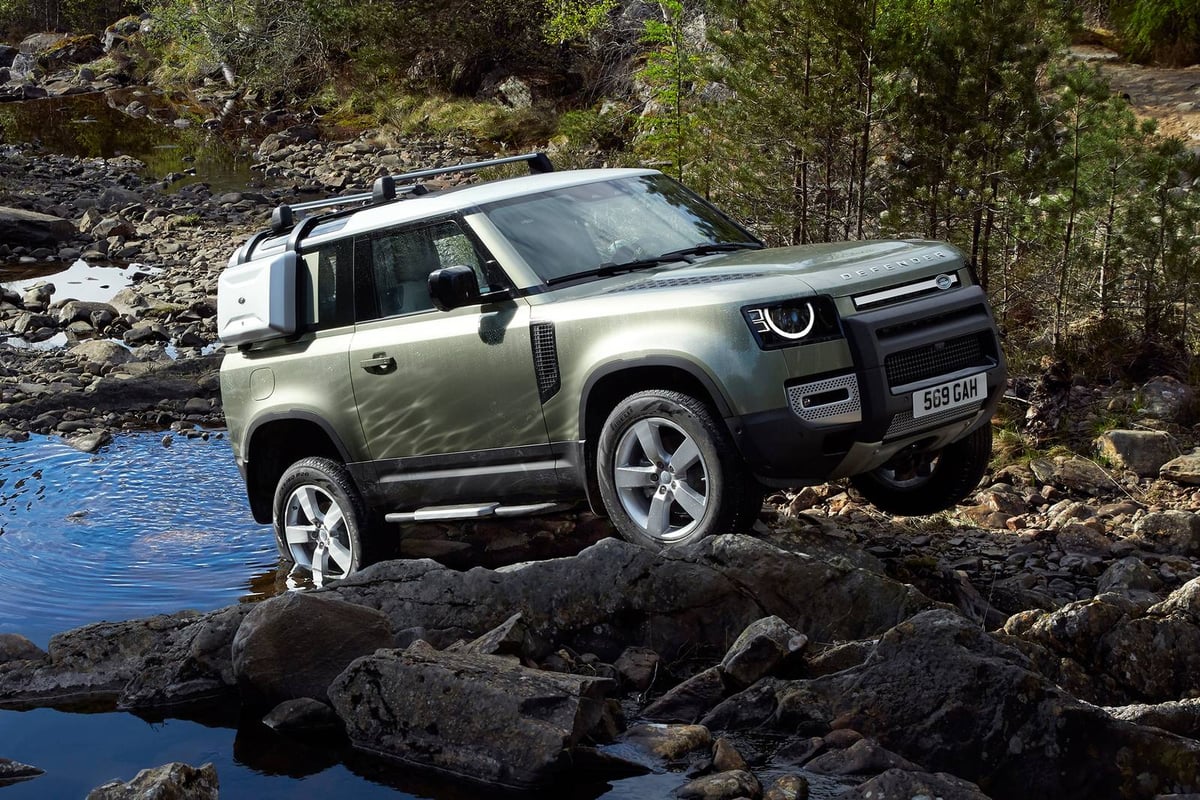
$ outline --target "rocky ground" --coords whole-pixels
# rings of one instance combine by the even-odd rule
[[[386,561],[330,588],[227,609],[89,626],[56,636],[46,652],[15,635],[0,635],[0,708],[97,706],[188,717],[198,705],[224,701],[261,713],[275,729],[473,780],[516,787],[654,772],[678,774],[676,796],[688,798],[794,798],[840,792],[845,798],[1150,798],[1200,796],[1200,465],[1193,390],[1165,377],[1137,387],[1084,387],[1051,373],[1014,384],[996,435],[1000,458],[974,497],[950,513],[904,520],[876,513],[843,484],[768,497],[756,535],[717,537],[678,554],[656,555],[610,538],[603,522],[576,514],[508,527],[429,527],[411,532],[405,554],[438,556]],[[107,303],[81,303],[50,285],[0,296],[0,336],[32,344],[65,335],[68,345],[47,351],[0,342],[0,435],[17,440],[36,432],[62,435],[91,450],[122,428],[199,430],[222,423],[216,382],[215,282],[230,253],[281,201],[366,187],[379,174],[462,160],[468,152],[440,145],[390,143],[371,133],[346,142],[324,142],[305,124],[269,136],[259,149],[260,187],[216,197],[201,183],[173,191],[169,176],[145,176],[130,159],[69,159],[10,145],[0,148],[0,190],[1,270],[54,259],[135,262],[148,268]],[[174,765],[96,797],[131,796],[160,780],[187,787],[194,797],[216,796],[216,774]],[[591,545],[556,559],[528,562],[529,545],[546,540]],[[486,569],[468,542],[508,542],[501,567]],[[36,778],[37,768],[0,759],[0,783]]]

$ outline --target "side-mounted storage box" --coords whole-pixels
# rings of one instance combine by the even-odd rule
[[[297,255],[291,251],[227,267],[219,276],[217,313],[218,321],[218,336],[226,345],[240,345],[293,334],[296,329],[296,317]]]

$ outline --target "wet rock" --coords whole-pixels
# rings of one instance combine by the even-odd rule
[[[743,770],[735,770],[700,777],[679,788],[674,795],[681,800],[736,800],[736,798],[759,798],[762,793],[760,782],[750,772]]]
[[[900,769],[891,769],[838,796],[846,800],[878,800],[930,798],[941,800],[991,800],[977,785],[945,773],[930,773]]]
[[[94,453],[112,442],[112,435],[107,431],[100,431],[71,437],[66,440],[67,444],[79,451],[86,453]]]
[[[1135,524],[1133,533],[1136,538],[1150,543],[1167,552],[1188,556],[1200,556],[1200,514],[1180,509],[1148,513]]]
[[[771,672],[788,657],[803,650],[808,641],[807,637],[797,631],[777,616],[771,616],[753,622],[742,632],[723,658],[720,666],[723,673],[737,685],[748,686]]]
[[[354,746],[489,784],[522,788],[545,782],[569,765],[570,753],[602,718],[607,680],[533,670],[493,656],[440,652],[420,640],[404,651],[383,651],[354,661],[329,689],[330,698]]]
[[[793,775],[786,775],[776,778],[764,794],[764,800],[808,800],[809,794],[809,783],[803,776]]]
[[[278,732],[292,734],[341,732],[341,722],[335,711],[327,704],[310,698],[296,698],[279,704],[263,718],[263,724]]]
[[[1170,422],[1186,422],[1192,412],[1195,399],[1194,393],[1190,387],[1170,376],[1162,376],[1153,379],[1141,387],[1137,394],[1137,401],[1144,416]]]
[[[682,725],[643,723],[629,727],[618,740],[627,747],[641,750],[656,759],[666,762],[680,761],[688,754],[711,748],[713,742],[710,730],[702,725]]]
[[[733,744],[727,738],[721,737],[714,742],[712,759],[713,769],[718,772],[737,771],[748,771],[749,767],[746,761]]]
[[[12,633],[0,633],[0,664],[12,661],[40,660],[46,656],[46,652],[22,635]]]
[[[670,690],[643,710],[642,717],[653,722],[693,723],[699,720],[722,700],[727,693],[721,669],[713,667],[696,674]]]
[[[1110,430],[1100,436],[1096,443],[1100,455],[1106,458],[1117,467],[1130,470],[1143,477],[1150,477],[1158,475],[1160,469],[1177,454],[1177,448],[1171,436],[1165,432],[1157,431],[1123,430]]]
[[[15,783],[31,779],[44,774],[44,771],[36,767],[0,757],[0,788]]]
[[[217,800],[219,796],[219,781],[215,766],[211,763],[207,763],[198,768],[179,762],[175,762],[156,768],[143,770],[127,783],[112,781],[94,789],[87,796],[87,800],[184,800]]]
[[[1200,449],[1191,453],[1180,456],[1164,464],[1160,471],[1161,477],[1186,485],[1200,485]]]
[[[382,648],[394,647],[395,639],[389,620],[376,610],[345,602],[332,596],[293,592],[258,603],[241,624],[232,643],[232,663],[235,676],[244,698],[253,703],[276,704],[285,700],[306,697],[324,702],[329,684],[354,660]]]
[[[832,775],[874,775],[893,769],[919,771],[919,767],[906,759],[883,747],[879,743],[869,739],[859,739],[843,749],[831,749],[804,764],[806,770],[819,774]],[[825,737],[827,744],[830,737]]]
[[[71,239],[75,234],[75,227],[70,221],[49,215],[17,208],[0,207],[0,240],[13,245],[21,245],[29,247],[48,246],[56,246]]]

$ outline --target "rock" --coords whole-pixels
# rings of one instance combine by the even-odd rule
[[[1020,651],[951,611],[935,610],[920,613],[886,633],[864,665],[813,680],[795,681],[780,685],[778,709],[769,722],[773,728],[795,731],[800,720],[825,718],[877,740],[882,746],[930,770],[949,773],[988,787],[993,797],[1055,798],[1149,798],[1172,787],[1194,792],[1200,785],[1200,744],[1151,728],[1117,721],[1102,710],[1074,698],[1031,669],[1032,664]],[[1135,771],[1123,768],[1126,758],[1139,765]]]
[[[788,552],[749,536],[724,535],[707,538],[684,550],[659,554],[609,537],[569,558],[525,563],[496,570],[476,568],[461,573],[428,560],[381,562],[343,580],[328,591],[344,599],[383,610],[397,630],[421,628],[438,641],[468,640],[499,625],[518,609],[530,631],[556,646],[595,654],[610,663],[629,645],[649,647],[662,654],[708,647],[716,659],[750,622],[774,614],[811,638],[824,641],[860,639],[877,634],[931,601],[912,587],[846,564],[834,565],[803,554]]]
[[[71,347],[69,352],[85,361],[102,366],[124,364],[135,359],[129,349],[115,342],[107,340],[90,340]]]
[[[142,196],[134,191],[115,186],[108,186],[100,193],[95,206],[103,211],[115,208],[121,208],[141,204],[143,200]]]
[[[629,727],[620,738],[620,742],[625,746],[644,750],[656,759],[668,762],[679,761],[690,753],[711,748],[713,741],[709,729],[700,725],[678,725],[647,723],[642,723]]]
[[[304,697],[326,702],[328,685],[354,660],[382,648],[395,647],[395,637],[388,619],[380,612],[326,595],[291,592],[257,604],[241,624],[232,643],[232,662],[235,677],[244,697],[250,702],[274,705],[285,700]]]
[[[802,650],[809,639],[777,616],[771,616],[753,622],[741,633],[724,657],[720,666],[725,675],[741,686],[748,686],[771,672],[787,657]]]
[[[215,766],[211,763],[207,763],[198,768],[179,762],[175,762],[157,768],[142,770],[128,783],[113,781],[96,788],[87,794],[87,800],[219,800],[219,782]]]
[[[1111,707],[1106,709],[1114,718],[1142,725],[1150,725],[1183,736],[1195,739],[1200,737],[1200,697],[1149,705],[1139,704],[1120,707]]]
[[[19,782],[31,779],[44,774],[44,771],[36,767],[0,757],[0,788]]]
[[[713,769],[719,772],[736,771],[748,771],[749,767],[746,761],[729,740],[723,737],[716,739],[713,749]]]
[[[495,656],[440,652],[420,640],[405,650],[381,651],[353,662],[329,687],[329,696],[354,746],[491,785],[524,788],[545,782],[569,765],[571,751],[601,720],[608,680],[532,670]]]
[[[1096,442],[1098,452],[1117,467],[1130,470],[1142,477],[1150,477],[1158,475],[1161,468],[1178,453],[1171,435],[1160,431],[1120,430],[1110,430],[1101,435]]]
[[[1143,415],[1164,421],[1186,423],[1192,412],[1195,399],[1194,393],[1189,386],[1170,376],[1161,376],[1153,379],[1141,387],[1137,393],[1137,402]]]
[[[485,655],[514,656],[533,664],[549,652],[549,644],[538,640],[529,632],[522,619],[522,615],[519,611],[496,628],[464,646],[464,652]]]
[[[804,764],[805,769],[818,774],[833,775],[874,775],[893,769],[919,771],[920,767],[879,745],[879,743],[869,739],[859,739],[846,748],[829,750]]]
[[[57,312],[57,322],[61,327],[77,321],[90,322],[94,319],[105,319],[109,322],[118,315],[116,310],[108,303],[90,302],[71,299],[59,305]]]
[[[945,773],[930,773],[900,769],[891,769],[839,795],[839,800],[909,800],[927,799],[948,800],[991,800],[977,785]]]
[[[642,718],[653,722],[694,723],[724,699],[726,690],[721,669],[714,667],[698,673],[667,692],[642,711]]]
[[[1156,547],[1171,553],[1187,556],[1200,556],[1200,514],[1181,510],[1169,510],[1150,513],[1140,519],[1134,526],[1134,536],[1142,541],[1153,543]]]
[[[624,686],[637,692],[643,692],[650,688],[658,674],[660,658],[656,652],[648,648],[635,646],[626,648],[613,664]]]
[[[804,777],[796,775],[785,775],[777,778],[767,790],[764,795],[764,800],[808,800],[809,794],[809,783]]]
[[[1158,602],[1157,592],[1162,589],[1162,581],[1157,574],[1136,557],[1129,556],[1111,564],[1097,580],[1097,595],[1111,592],[1120,594],[1136,602]]]
[[[112,442],[112,436],[107,430],[94,433],[90,433],[72,437],[66,439],[67,444],[79,451],[86,453],[94,453]]]
[[[46,653],[27,638],[16,633],[0,633],[0,664],[12,661],[40,660],[45,657]]]
[[[17,208],[0,207],[0,240],[12,245],[21,245],[29,247],[47,246],[52,247],[69,240],[75,235],[75,227],[70,221],[49,215]]]
[[[681,800],[736,800],[736,798],[759,798],[762,793],[761,784],[750,772],[743,770],[722,772],[698,778],[678,789],[675,796]]]
[[[1180,456],[1164,464],[1160,471],[1161,477],[1186,485],[1200,485],[1200,449],[1191,453]]]
[[[278,732],[291,734],[306,733],[341,733],[341,720],[328,704],[309,698],[296,698],[279,704],[263,718],[263,724]]]
[[[79,36],[67,36],[39,53],[37,59],[38,65],[50,72],[56,71],[72,65],[86,64],[100,57],[105,52],[99,37],[91,34]]]
[[[105,239],[115,236],[125,239],[133,239],[137,237],[137,230],[132,223],[119,217],[110,217],[102,220],[94,225],[91,231],[92,236],[97,239]]]
[[[1103,487],[1111,486],[1113,482],[1111,478],[1105,471],[1088,459],[1073,455],[1036,459],[1030,462],[1030,467],[1039,482],[1090,495],[1098,494]]]

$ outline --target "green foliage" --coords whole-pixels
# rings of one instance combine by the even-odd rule
[[[573,40],[583,40],[606,24],[611,13],[619,7],[618,0],[546,0],[549,15],[544,24],[544,35],[547,41],[558,44],[562,44]]]
[[[1110,13],[1122,37],[1123,43],[1133,58],[1152,59],[1180,66],[1194,63],[1200,56],[1200,4],[1193,0],[1116,0],[1111,4]]]
[[[141,12],[141,3],[124,0],[0,0],[0,28],[7,29],[13,39],[31,32],[56,31],[71,31],[79,33],[99,33],[109,24],[127,15]]]
[[[534,146],[535,142],[544,142],[553,132],[555,121],[546,113],[536,109],[513,109],[496,102],[478,101],[442,95],[424,95],[406,94],[392,96],[383,104],[374,109],[372,114],[403,135],[447,137],[462,135],[476,141],[517,148]]]

